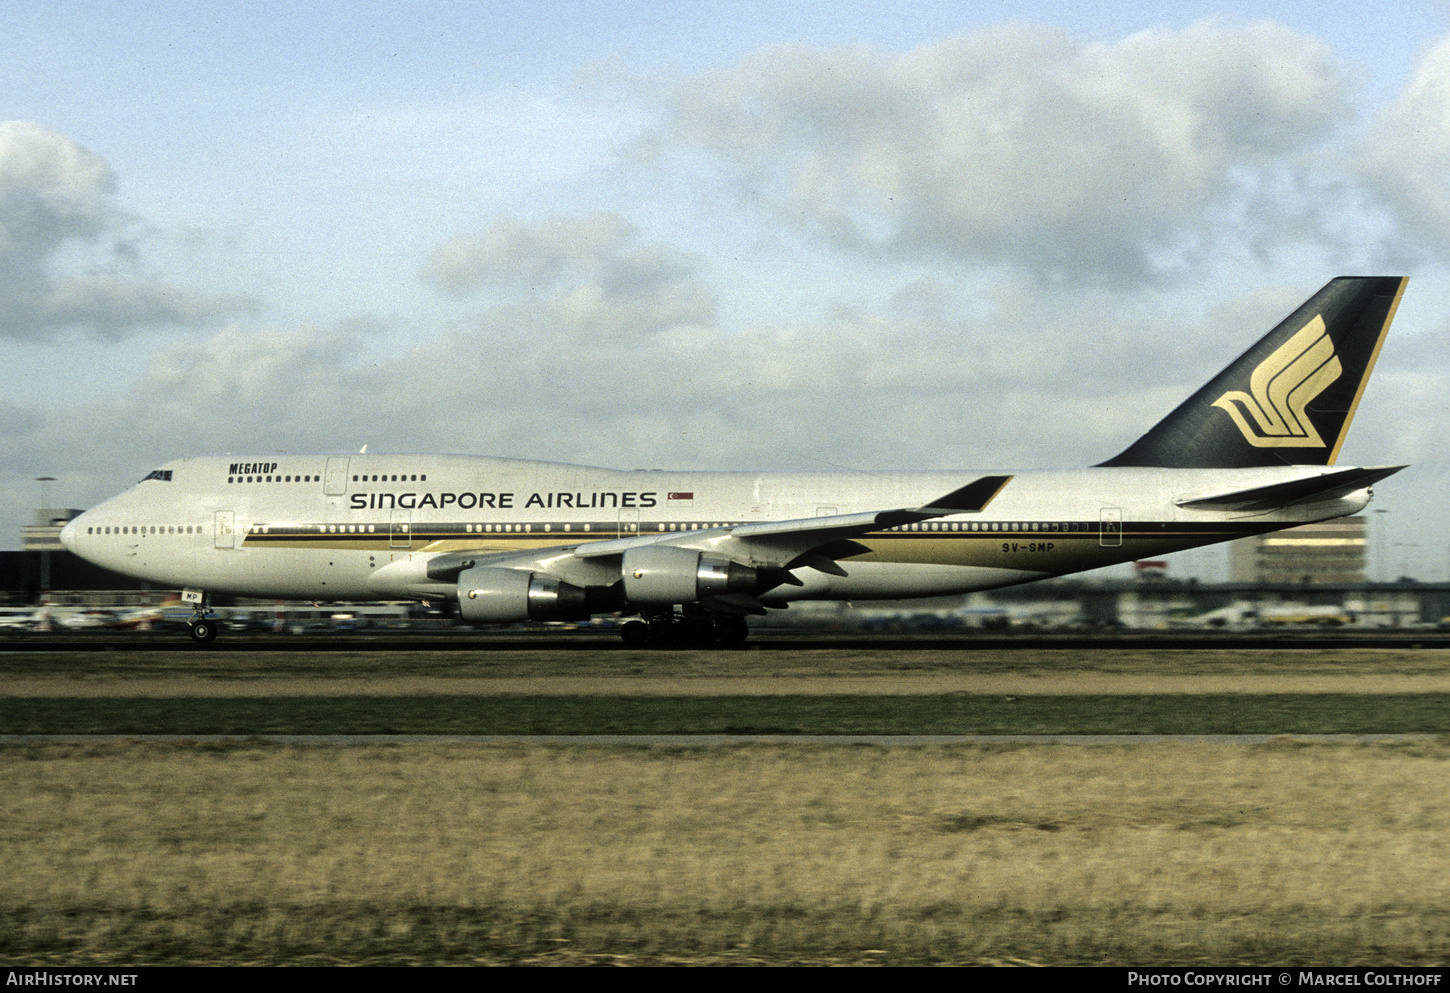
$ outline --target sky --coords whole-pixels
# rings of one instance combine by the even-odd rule
[[[89,507],[180,455],[368,451],[472,453],[630,468],[976,470],[1082,466],[1114,456],[1332,276],[1408,274],[1412,280],[1339,462],[1413,465],[1376,488],[1371,576],[1450,580],[1444,512],[1450,347],[1450,4],[1238,3],[855,2],[57,3],[0,8],[0,429],[0,548],[15,548],[37,505]],[[1224,578],[1221,549],[1176,555],[1170,574]]]

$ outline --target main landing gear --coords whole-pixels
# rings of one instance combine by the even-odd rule
[[[748,625],[743,617],[718,613],[677,613],[672,608],[661,611],[644,612],[640,618],[628,620],[619,628],[624,645],[631,647],[686,648],[736,647],[744,643],[748,636]]]

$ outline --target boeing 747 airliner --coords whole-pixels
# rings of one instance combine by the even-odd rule
[[[937,596],[1018,584],[1352,514],[1368,505],[1373,484],[1404,467],[1337,468],[1336,459],[1406,284],[1403,277],[1343,277],[1332,281],[1124,452],[1089,469],[1046,471],[760,473],[627,471],[489,457],[367,454],[182,458],[157,468],[133,487],[77,517],[61,532],[64,545],[92,563],[169,588],[194,605],[192,638],[207,643],[217,632],[207,610],[209,594],[311,600],[411,599],[455,602],[461,619],[480,624],[577,618],[614,611],[633,618],[620,629],[627,643],[691,642],[740,643],[747,635],[746,618],[805,599],[851,600]]]

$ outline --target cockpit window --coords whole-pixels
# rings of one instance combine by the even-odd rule
[[[151,480],[171,481],[173,470],[162,470],[158,469],[153,471],[144,477],[142,481]]]

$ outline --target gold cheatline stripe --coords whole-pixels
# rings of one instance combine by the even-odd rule
[[[585,532],[435,532],[415,529],[409,532],[395,534],[385,531],[352,533],[300,531],[243,535],[243,544],[266,545],[335,545],[341,547],[365,543],[390,543],[396,541],[414,544],[477,542],[484,544],[526,542],[550,544],[578,544],[643,535],[690,535],[690,531],[675,532],[600,530]],[[1028,528],[994,531],[874,531],[859,537],[873,540],[920,540],[935,539],[996,541],[1014,537],[1059,540],[1096,541],[1104,534],[1098,522],[1085,522],[1084,530],[1069,531]],[[1127,540],[1176,539],[1211,536],[1247,537],[1265,533],[1262,527],[1224,522],[1208,522],[1192,527],[1163,527],[1153,522],[1124,523],[1113,533]]]

